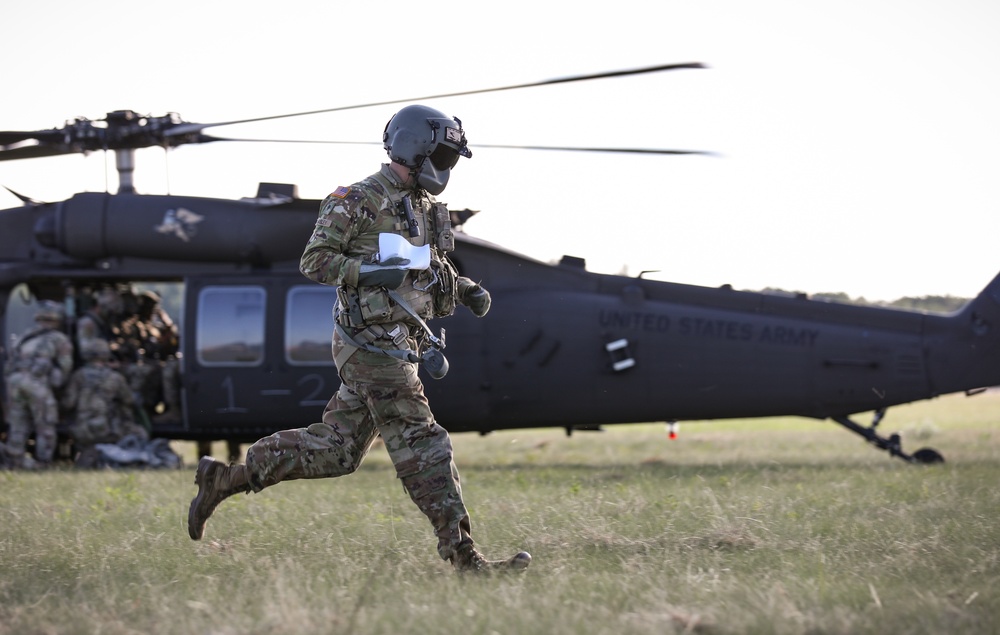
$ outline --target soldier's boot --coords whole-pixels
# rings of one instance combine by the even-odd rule
[[[531,556],[526,552],[520,552],[505,560],[488,560],[470,543],[466,543],[459,546],[451,558],[452,565],[459,572],[491,573],[504,571],[511,572],[519,572],[527,569],[531,561]]]
[[[218,505],[225,499],[238,493],[250,493],[249,475],[245,465],[228,465],[206,456],[200,459],[196,473],[195,482],[199,489],[190,506],[188,520],[190,538],[197,540],[202,538],[206,523]]]

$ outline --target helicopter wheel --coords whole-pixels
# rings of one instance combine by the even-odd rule
[[[934,449],[928,448],[923,448],[916,451],[912,456],[914,462],[922,464],[927,464],[944,463],[944,457]]]

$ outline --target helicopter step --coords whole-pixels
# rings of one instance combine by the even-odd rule
[[[866,427],[856,423],[846,416],[836,416],[831,418],[841,425],[865,438],[870,443],[880,449],[888,452],[892,456],[898,457],[910,463],[931,464],[944,462],[943,456],[935,450],[930,448],[922,448],[911,455],[904,452],[901,447],[901,437],[897,432],[885,437],[878,434],[877,428],[885,414],[885,409],[875,410],[871,425]]]

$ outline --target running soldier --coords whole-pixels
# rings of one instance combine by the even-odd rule
[[[424,321],[453,314],[457,302],[466,305],[478,318],[488,313],[490,293],[468,278],[459,276],[447,253],[456,248],[449,211],[433,198],[443,191],[460,156],[471,157],[461,122],[433,109],[416,105],[403,108],[388,122],[382,138],[390,161],[377,173],[349,187],[339,187],[322,202],[317,223],[300,262],[301,273],[316,282],[339,287],[332,352],[343,384],[327,405],[321,422],[305,428],[281,431],[260,440],[248,449],[245,465],[228,466],[209,457],[201,458],[196,475],[198,491],[189,508],[189,534],[194,540],[201,539],[206,522],[221,501],[239,492],[258,491],[287,480],[344,476],[357,470],[377,436],[381,435],[400,480],[416,505],[429,519],[437,537],[437,552],[458,571],[524,570],[532,557],[523,551],[506,560],[488,561],[474,546],[469,515],[465,507],[449,434],[432,416],[416,366],[421,361],[432,376],[442,377],[448,366],[440,350],[443,346]]]

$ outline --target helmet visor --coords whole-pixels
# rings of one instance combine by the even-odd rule
[[[448,170],[454,167],[458,162],[460,155],[458,151],[453,148],[440,142],[429,157],[432,163],[437,170]]]

